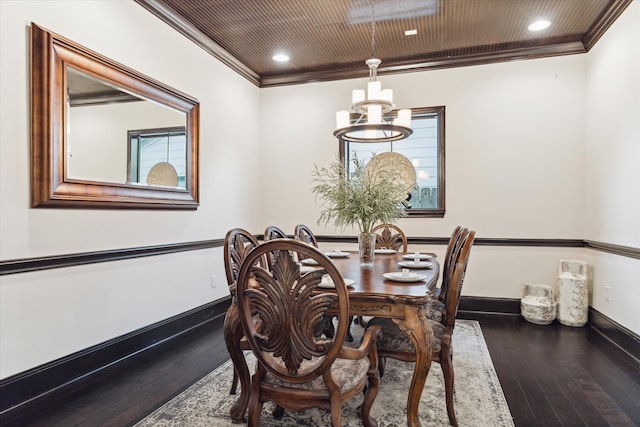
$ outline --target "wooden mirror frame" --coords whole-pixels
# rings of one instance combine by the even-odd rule
[[[31,28],[31,58],[30,62],[31,94],[31,208],[122,208],[145,209],[197,209],[199,202],[198,167],[199,120],[199,102],[193,98],[32,23]],[[187,146],[186,159],[186,188],[172,188],[121,183],[101,182],[67,177],[67,158],[65,154],[65,126],[68,112],[66,108],[67,66],[140,97],[185,113]]]

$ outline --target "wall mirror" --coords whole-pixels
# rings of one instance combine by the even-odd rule
[[[198,154],[199,102],[193,98],[32,23],[31,32],[31,207],[170,209],[198,209]]]

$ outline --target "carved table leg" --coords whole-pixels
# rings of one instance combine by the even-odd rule
[[[407,422],[409,427],[421,427],[418,413],[420,399],[431,364],[432,347],[433,339],[433,332],[426,318],[423,307],[417,306],[405,306],[405,320],[392,319],[408,336],[416,349],[416,361],[414,367],[414,371],[408,394],[407,407]]]
[[[249,396],[250,380],[250,374],[240,343],[243,336],[242,326],[239,317],[237,306],[234,298],[226,314],[224,324],[224,339],[232,361],[239,378],[241,387],[240,394],[237,400],[230,410],[230,415],[233,421],[243,421],[247,408]]]

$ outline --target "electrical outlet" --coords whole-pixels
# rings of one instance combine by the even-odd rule
[[[610,302],[610,285],[609,287],[608,285],[604,287],[605,292],[604,293],[604,298],[606,302]]]
[[[217,285],[216,284],[216,276],[215,274],[210,276],[210,285],[211,289],[215,289]]]

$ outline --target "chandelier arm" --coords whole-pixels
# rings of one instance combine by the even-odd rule
[[[362,121],[365,115],[365,114],[363,111],[358,118],[356,120],[354,124],[360,124]]]

